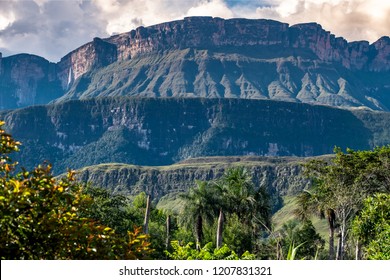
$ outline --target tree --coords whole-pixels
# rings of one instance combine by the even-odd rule
[[[200,250],[203,239],[203,232],[204,222],[211,223],[216,215],[218,209],[216,206],[216,202],[215,189],[212,188],[208,182],[196,181],[197,187],[195,188],[191,188],[188,193],[181,195],[185,202],[184,212],[182,215],[182,220],[186,225],[191,224],[195,230],[196,242],[196,248]]]
[[[130,202],[128,198],[120,194],[114,194],[105,189],[88,185],[82,187],[83,193],[91,198],[91,204],[88,208],[84,208],[80,214],[83,217],[89,218],[99,222],[115,230],[116,233],[126,236],[128,229],[131,229],[140,224],[139,219],[129,209]]]
[[[3,122],[0,122],[0,245],[1,259],[134,259],[147,257],[151,251],[146,235],[142,235],[139,228],[135,228],[133,232],[129,231],[125,236],[116,234],[115,230],[99,222],[84,215],[92,204],[92,198],[84,193],[81,186],[75,179],[74,172],[69,171],[66,177],[58,180],[53,177],[50,165],[40,165],[32,171],[16,171],[17,165],[9,156],[10,152],[17,151],[20,144],[2,129]]]
[[[249,231],[251,238],[251,244],[255,237],[256,233],[260,232],[260,228],[264,225],[269,225],[270,221],[269,219],[270,215],[269,199],[264,190],[260,188],[256,191],[250,174],[247,169],[239,167],[235,168],[231,168],[226,171],[220,180],[216,181],[214,185],[217,190],[219,201],[218,200],[219,210],[218,226],[217,235],[217,249],[222,245],[222,239],[225,217],[228,218],[233,215],[237,215],[241,225]]]
[[[171,215],[168,214],[166,220],[166,238],[165,245],[167,252],[170,248],[171,236],[171,230],[172,232],[171,226],[172,222],[171,219]]]
[[[328,189],[322,187],[322,184],[314,183],[311,191],[304,191],[298,195],[297,200],[298,207],[295,212],[295,214],[301,221],[306,222],[310,220],[310,215],[315,214],[319,215],[322,218],[326,218],[328,226],[329,232],[329,237],[328,241],[329,245],[329,250],[328,259],[334,259],[335,255],[334,246],[334,240],[336,224],[336,215],[334,210],[326,197],[329,197]]]
[[[129,218],[133,220],[133,223],[143,225],[143,231],[145,234],[145,221],[147,221],[148,234],[151,245],[153,252],[150,256],[154,259],[166,258],[165,252],[166,248],[166,240],[165,236],[167,231],[166,226],[167,214],[163,211],[159,209],[156,209],[156,206],[151,199],[148,200],[148,196],[145,192],[141,192],[133,198],[131,204],[126,208]]]
[[[256,202],[254,195],[255,195],[254,187],[252,181],[252,179],[247,169],[241,168],[232,168],[227,170],[221,180],[225,195],[224,195],[227,202],[227,206],[229,211],[237,214],[245,223],[249,223],[249,222],[252,217]]]
[[[244,251],[251,249],[257,235],[261,232],[260,229],[264,224],[269,224],[269,210],[268,197],[262,187],[255,191],[251,176],[246,169],[240,167],[227,170],[220,179],[208,182],[197,182],[198,187],[190,189],[187,195],[183,195],[186,202],[184,217],[190,217],[189,221],[195,222],[195,230],[197,249],[199,250],[203,240],[203,233],[204,221],[209,224],[215,223],[217,218],[216,231],[216,248],[222,247],[223,232],[228,229],[224,226],[227,221],[230,227],[229,219],[233,218],[238,218],[239,226],[246,231],[249,235],[241,235],[243,243],[248,246],[240,248]]]
[[[323,248],[324,242],[320,235],[316,231],[313,225],[310,220],[306,220],[300,223],[296,220],[290,220],[282,226],[278,236],[280,237],[281,245],[282,252],[284,253],[283,257],[287,259],[294,251],[294,256],[298,259],[315,259],[319,252]],[[287,254],[288,251],[291,254]]]
[[[216,244],[216,248],[220,248],[222,245],[223,232],[224,224],[224,216],[222,208],[220,208],[218,220],[217,225],[217,229]]]
[[[386,146],[370,151],[354,151],[348,148],[345,154],[338,148],[335,149],[335,156],[330,162],[323,160],[315,160],[306,165],[306,171],[308,175],[315,178],[315,186],[300,198],[304,199],[310,197],[306,194],[311,194],[308,204],[301,204],[309,210],[314,209],[308,205],[318,207],[322,212],[327,214],[331,235],[333,235],[335,221],[339,224],[340,244],[336,259],[343,259],[348,236],[348,231],[350,223],[363,204],[365,198],[377,192],[389,190],[390,174],[388,169],[390,158],[390,146]],[[333,245],[333,237],[330,237],[330,257],[332,257]]]
[[[381,193],[368,198],[364,202],[364,207],[356,217],[353,222],[352,229],[353,234],[361,245],[364,247],[364,257],[368,259],[390,259],[390,195]]]
[[[143,228],[143,232],[146,234],[150,233],[149,232],[149,227],[150,211],[150,207],[151,201],[150,195],[147,196],[146,205],[144,219]]]

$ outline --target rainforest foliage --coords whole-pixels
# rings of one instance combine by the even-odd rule
[[[52,175],[50,164],[42,164],[32,170],[25,170],[11,157],[21,144],[3,130],[0,122],[1,145],[0,150],[0,242],[1,259],[200,259],[208,260],[235,259],[390,259],[390,147],[377,148],[371,151],[335,150],[334,159],[312,161],[305,165],[306,175],[313,179],[313,187],[302,192],[297,198],[297,206],[291,219],[276,229],[271,218],[270,199],[265,189],[253,184],[252,175],[244,168],[229,168],[221,178],[209,181],[200,181],[187,192],[177,196],[176,203],[181,206],[172,211],[157,209],[156,203],[150,195],[143,192],[134,197],[125,196],[78,182],[74,172],[70,171],[60,180]],[[313,225],[314,214],[326,218],[329,233],[328,240],[324,240]]]
[[[303,220],[309,219],[311,214],[316,213],[327,218],[329,233],[329,259],[348,259],[353,258],[388,259],[390,247],[388,241],[390,178],[390,146],[383,146],[370,151],[356,151],[348,149],[345,154],[339,148],[335,148],[335,158],[330,162],[319,160],[315,160],[306,165],[306,173],[313,178],[314,183],[312,188],[303,192],[299,197],[300,206],[297,210],[298,216]]]
[[[98,216],[104,218],[99,212],[95,214],[94,209],[107,207],[104,203],[83,192],[82,186],[75,180],[74,173],[69,171],[66,177],[58,181],[51,175],[51,165],[41,165],[31,171],[22,169],[18,171],[18,163],[12,161],[8,154],[17,150],[20,143],[16,141],[0,127],[0,249],[1,259],[135,259],[146,258],[152,251],[148,240],[139,227],[135,227],[134,230],[126,231],[118,227],[118,232],[113,228],[106,225],[94,218]],[[101,219],[106,222],[117,225],[116,221]],[[111,211],[119,211],[115,207],[111,207]],[[116,204],[117,198],[109,203]]]

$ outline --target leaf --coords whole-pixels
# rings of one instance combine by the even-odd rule
[[[25,196],[30,196],[31,194],[31,192],[27,190],[25,190],[22,195]]]
[[[15,193],[19,192],[20,186],[20,182],[15,180],[10,180],[10,182],[14,187],[14,188],[13,192]]]

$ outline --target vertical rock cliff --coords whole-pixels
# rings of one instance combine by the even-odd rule
[[[225,20],[220,18],[204,17],[190,17],[183,20],[164,23],[148,27],[140,27],[135,30],[105,39],[107,41],[116,45],[118,49],[118,59],[123,60],[129,59],[141,54],[162,50],[191,48],[202,49],[212,49],[224,47],[239,47],[272,46],[273,56],[277,57],[282,52],[287,52],[293,55],[298,50],[302,55],[305,50],[311,51],[320,61],[341,63],[345,68],[357,70],[370,70],[373,60],[382,60],[376,71],[388,71],[390,67],[389,49],[390,43],[386,37],[371,45],[366,41],[348,43],[345,39],[338,37],[323,29],[321,25],[314,23],[297,24],[290,27],[288,24],[270,20],[233,19]]]
[[[385,36],[383,37],[382,37],[371,46],[372,60],[370,64],[369,70],[376,72],[385,71],[389,71],[390,69],[390,62],[389,64],[390,56],[390,37],[386,36]]]
[[[84,45],[63,57],[57,65],[58,77],[61,83],[61,86],[64,91],[68,90],[75,80],[87,72],[96,69],[109,65],[117,60],[117,46],[98,38],[94,38],[93,42],[88,43]]]
[[[9,57],[0,58],[0,110],[5,109],[21,107],[37,104],[45,104],[59,97],[62,93],[56,73],[56,64],[52,63],[40,57],[26,54],[22,54]]]

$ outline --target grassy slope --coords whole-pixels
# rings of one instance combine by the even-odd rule
[[[289,220],[294,219],[294,211],[298,205],[297,204],[296,196],[283,196],[283,207],[273,215],[272,220],[273,225],[275,230],[281,229],[282,225],[289,221]],[[318,216],[312,215],[311,220],[316,230],[326,242],[328,239],[328,228],[327,223],[325,219],[320,219]]]

